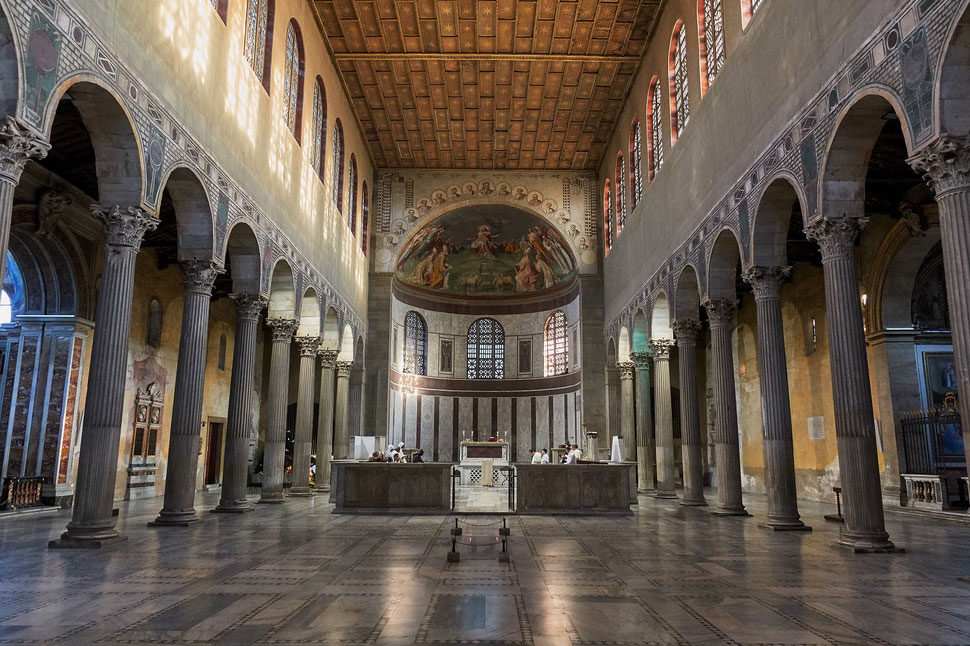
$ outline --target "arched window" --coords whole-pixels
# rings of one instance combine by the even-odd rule
[[[13,317],[12,312],[12,302],[10,297],[6,290],[2,290],[0,293],[0,324],[6,324],[11,322]]]
[[[477,320],[469,327],[467,337],[467,379],[504,379],[504,330],[497,320],[489,318],[482,318]]]
[[[613,210],[610,187],[610,180],[606,179],[604,186],[603,208],[604,212],[604,232],[605,252],[608,254],[612,246],[613,240]]]
[[[642,146],[641,129],[639,120],[635,118],[632,125],[630,135],[630,152],[631,166],[630,175],[631,189],[630,193],[631,197],[631,209],[635,209],[641,199],[642,193],[642,169],[641,165],[642,161]]]
[[[358,179],[355,155],[351,153],[348,171],[348,225],[355,238],[357,234],[356,223],[357,211],[356,211]]]
[[[565,315],[560,309],[549,316],[545,324],[544,331],[544,377],[563,375],[568,372],[567,327]]]
[[[247,60],[265,89],[269,91],[270,76],[269,71],[270,66],[273,24],[274,4],[273,0],[247,0],[247,10],[246,37],[244,43],[244,53]]]
[[[722,0],[700,0],[698,7],[699,52],[701,68],[702,94],[706,91],[713,82],[723,65],[725,56],[725,48],[723,26]]]
[[[405,344],[403,362],[403,372],[410,374],[425,376],[427,372],[427,349],[428,337],[426,321],[416,311],[409,311],[405,317]]]
[[[618,154],[616,163],[615,174],[616,219],[617,224],[616,231],[618,236],[625,226],[627,213],[626,192],[626,171],[625,160],[622,154]]]
[[[146,344],[157,349],[161,346],[162,323],[163,312],[161,303],[158,299],[154,298],[150,302],[149,307],[147,325]]]
[[[318,75],[314,85],[313,107],[312,160],[313,166],[318,176],[323,181],[325,154],[327,108],[325,87],[322,80]]]
[[[344,166],[343,134],[341,122],[339,118],[334,122],[333,141],[332,187],[332,199],[337,208],[341,213],[343,203],[342,198]]]
[[[304,55],[301,31],[295,20],[291,20],[287,29],[285,63],[283,85],[283,121],[291,133],[296,137],[297,141],[301,142],[302,110],[302,103],[304,79]]]
[[[671,43],[669,63],[669,75],[671,98],[672,126],[672,141],[675,143],[689,121],[689,93],[686,27],[684,23],[680,22],[674,33]]]
[[[367,253],[368,233],[369,207],[368,189],[366,181],[362,181],[361,202],[361,249],[365,257]]]
[[[664,162],[662,115],[662,104],[659,77],[655,76],[651,84],[649,92],[648,113],[650,128],[648,143],[650,147],[649,156],[649,179],[652,181]]]
[[[217,13],[223,22],[225,23],[227,19],[227,10],[228,0],[209,0],[213,8]]]

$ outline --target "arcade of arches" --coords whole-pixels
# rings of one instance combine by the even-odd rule
[[[0,643],[148,643],[158,638],[221,643],[970,643],[970,490],[970,247],[970,0],[155,0],[0,0]],[[436,516],[406,509],[425,485],[399,486],[374,514],[340,515],[347,500],[377,483],[346,484],[361,460],[403,444],[400,455],[446,465],[451,508]],[[581,452],[573,474],[618,473],[624,514],[589,518],[600,485],[575,484],[567,466],[531,467],[530,452],[544,450],[557,463],[574,444]],[[512,547],[474,542],[489,515],[469,524],[466,562],[445,561],[453,525],[477,511],[509,515]],[[582,497],[573,514],[524,515],[527,483],[544,482],[544,499]],[[380,474],[419,473],[417,466],[365,465]]]

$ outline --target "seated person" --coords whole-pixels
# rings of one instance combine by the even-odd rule
[[[424,463],[423,456],[424,452],[423,449],[420,449],[412,455],[412,463]]]

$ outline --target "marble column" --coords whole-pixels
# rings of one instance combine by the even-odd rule
[[[301,336],[296,338],[300,349],[300,358],[296,421],[294,433],[293,482],[289,495],[298,496],[312,496],[309,484],[310,470],[310,458],[312,445],[313,427],[312,429],[316,363],[316,356],[320,341],[320,337],[310,336]]]
[[[145,234],[158,226],[158,219],[136,207],[92,205],[92,213],[105,229],[104,258],[100,287],[97,292],[94,336],[89,370],[72,518],[60,540],[51,542],[50,547],[89,546],[99,547],[102,541],[120,536],[115,529],[116,519],[112,513],[124,404],[136,256]]]
[[[792,424],[781,298],[781,285],[791,272],[791,268],[776,266],[765,267],[755,266],[743,272],[743,279],[753,288],[757,312],[758,361],[761,396],[766,491],[768,505],[766,527],[777,530],[811,530],[800,519],[797,506]]]
[[[860,297],[854,254],[854,241],[868,220],[843,216],[836,218],[822,218],[805,229],[808,238],[818,242],[822,252],[831,377],[844,519],[839,542],[858,551],[884,551],[895,549],[885,529],[875,434],[873,409]]]
[[[321,492],[330,492],[330,485],[331,461],[333,454],[333,424],[334,402],[334,365],[337,354],[337,350],[325,349],[319,349],[318,354],[321,365],[321,372],[317,437],[316,467],[315,490]]]
[[[248,454],[252,425],[255,350],[258,321],[262,311],[266,306],[267,300],[260,295],[239,293],[230,296],[236,305],[236,319],[224,457],[222,495],[219,503],[213,512],[220,513],[238,513],[250,511],[254,508],[247,500]]]
[[[223,270],[222,266],[211,261],[190,260],[180,263],[184,275],[183,290],[183,307],[170,436],[163,508],[152,525],[174,525],[185,526],[199,519],[194,507],[201,427],[211,293],[215,279]]]
[[[616,364],[620,379],[620,413],[622,444],[622,459],[627,462],[633,462],[635,458],[635,429],[634,386],[635,363],[631,361],[621,361]]]
[[[278,318],[269,318],[265,323],[272,331],[272,342],[270,371],[267,400],[267,424],[265,434],[263,453],[263,478],[259,502],[275,504],[284,502],[283,489],[285,461],[286,419],[287,406],[290,350],[291,341],[298,326],[296,319]]]
[[[680,504],[695,506],[707,506],[703,489],[702,441],[700,429],[696,382],[696,339],[701,327],[699,321],[688,319],[672,322],[672,329],[677,343],[680,387],[680,405],[682,456],[684,480],[684,494]]]
[[[961,395],[958,400],[961,414],[966,464],[970,465],[970,137],[952,136],[945,133],[908,161],[916,171],[922,173],[935,194],[939,209],[941,236],[952,342],[957,381],[957,390]]]
[[[676,343],[671,339],[650,339],[650,346],[654,363],[654,395],[657,476],[656,498],[676,498],[675,487],[671,388],[670,384],[669,361],[670,350]]]
[[[738,303],[733,300],[715,300],[705,302],[712,339],[711,349],[713,369],[715,421],[715,451],[717,470],[718,501],[713,513],[719,515],[729,515],[748,516],[742,501],[739,434],[735,384],[735,369],[732,344],[732,333],[734,326],[734,314]]]
[[[638,490],[641,494],[655,491],[654,479],[656,454],[653,444],[652,409],[652,401],[650,377],[650,366],[651,356],[648,351],[631,353],[636,369],[636,409],[637,415],[636,426],[638,477]]]
[[[346,459],[349,453],[348,419],[349,379],[353,363],[349,361],[336,361],[336,392],[334,426],[334,459]]]
[[[0,121],[0,282],[4,278],[6,254],[12,218],[14,194],[27,161],[31,159],[43,159],[49,151],[51,146],[42,135],[22,121],[12,116],[5,116]]]

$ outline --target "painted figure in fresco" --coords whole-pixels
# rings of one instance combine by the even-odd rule
[[[472,240],[472,248],[475,249],[477,255],[482,256],[493,256],[498,247],[492,240],[496,235],[491,232],[490,228],[486,225],[479,225],[478,234]]]
[[[530,245],[537,254],[537,257],[541,257],[550,263],[554,263],[559,264],[553,257],[550,252],[546,247],[543,240],[544,234],[542,230],[538,227],[532,227],[529,232],[528,237]]]
[[[491,186],[489,181],[484,181],[481,186],[480,191],[481,195],[487,196],[494,192]]]
[[[538,257],[535,263],[536,270],[541,273],[544,283],[544,288],[552,288],[558,281],[555,271],[540,257]]]
[[[428,285],[431,268],[437,254],[438,248],[434,247],[431,252],[420,261],[416,266],[409,279],[411,283],[418,285]]]
[[[434,289],[440,289],[444,286],[447,272],[451,267],[446,261],[449,246],[445,244],[433,259],[430,267],[428,279],[428,285]]]
[[[515,265],[516,275],[516,292],[535,291],[535,282],[539,279],[540,275],[537,271],[528,252],[523,252],[522,257]]]

